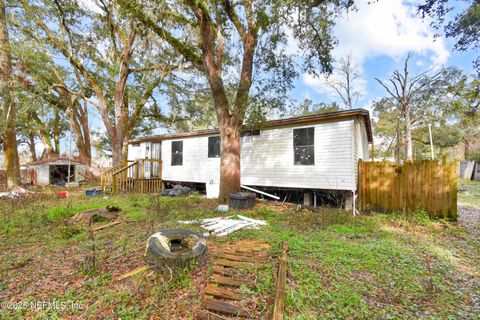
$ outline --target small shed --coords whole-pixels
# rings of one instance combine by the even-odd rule
[[[29,163],[23,166],[25,169],[29,169],[33,171],[31,184],[36,185],[65,185],[68,181],[73,182],[80,182],[85,180],[84,176],[81,174],[86,172],[88,166],[74,157],[69,160],[67,156],[59,156],[39,160],[39,161]],[[68,178],[70,175],[70,181]]]

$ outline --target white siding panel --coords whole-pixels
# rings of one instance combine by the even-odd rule
[[[37,174],[37,185],[49,185],[50,183],[50,174],[49,167],[50,166],[47,164],[42,165],[34,166]]]
[[[242,138],[241,151],[242,184],[249,185],[286,187],[297,188],[336,189],[351,189],[352,182],[351,171],[351,120],[336,122],[326,122],[317,124],[273,129],[261,131],[260,136],[253,136]],[[315,128],[314,144],[315,165],[304,166],[300,165],[294,165],[293,129],[313,127]]]
[[[217,182],[219,181],[219,174],[220,158],[208,158],[208,137],[206,136],[188,138],[167,140],[162,141],[162,158],[163,168],[162,173],[164,181],[165,180],[191,182],[203,183],[210,182],[210,180]],[[183,141],[183,165],[179,166],[171,166],[171,147],[172,141]]]
[[[147,142],[142,142],[137,145],[138,144],[129,144],[128,147],[128,155],[127,159],[130,160],[134,160],[141,159],[145,158],[145,153]]]
[[[358,183],[358,163],[359,159],[368,160],[369,158],[369,146],[368,139],[366,131],[365,121],[361,118],[356,118],[354,123],[353,138],[353,164],[355,183],[355,190]]]

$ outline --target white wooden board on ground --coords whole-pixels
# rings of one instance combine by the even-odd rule
[[[468,161],[467,165],[464,172],[463,179],[465,179],[470,180],[472,177],[475,165],[475,161]]]
[[[224,236],[244,228],[258,228],[267,225],[267,222],[263,220],[258,220],[246,217],[241,215],[237,215],[237,220],[232,217],[224,217],[203,219],[188,221],[178,221],[178,223],[187,224],[199,224],[202,228],[206,230],[211,234],[217,236]]]

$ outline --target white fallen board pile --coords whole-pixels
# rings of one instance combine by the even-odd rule
[[[203,219],[187,221],[178,221],[178,223],[187,224],[199,224],[202,228],[206,230],[211,234],[215,236],[224,236],[244,228],[258,228],[267,225],[267,222],[263,220],[258,220],[246,217],[241,215],[237,215],[237,220],[232,217],[223,217]]]

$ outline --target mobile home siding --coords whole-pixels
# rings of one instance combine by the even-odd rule
[[[190,182],[202,183],[206,183],[212,180],[219,181],[219,176],[220,158],[208,158],[208,136],[186,138],[163,140],[161,145],[162,160],[163,168],[162,172],[163,180]],[[172,141],[183,141],[183,164],[179,166],[171,166],[171,151]]]
[[[357,117],[354,121],[353,128],[353,148],[352,146],[353,154],[353,167],[352,165],[354,180],[355,190],[358,182],[358,163],[359,159],[365,159],[365,160],[369,158],[369,151],[368,138],[366,132],[365,122],[361,119]]]
[[[330,189],[350,190],[353,183],[351,175],[351,134],[352,120],[325,122],[309,125],[285,127],[261,131],[259,136],[244,137],[241,142],[241,160],[242,184],[249,185],[286,187],[295,188]],[[293,129],[305,128],[314,127],[314,165],[294,165]]]
[[[363,144],[367,144],[368,155],[368,142],[365,130],[365,125],[362,119],[348,118],[340,121],[324,121],[319,123],[302,125],[293,125],[261,130],[259,135],[246,136],[241,138],[241,183],[245,185],[293,188],[318,189],[351,190],[356,189],[357,159],[364,157]],[[164,180],[171,181],[191,182],[212,184],[219,183],[220,178],[219,174],[220,158],[208,158],[208,137],[215,135],[165,139],[161,143],[161,150],[163,167],[162,174]],[[294,165],[293,129],[314,127],[314,165]],[[183,166],[171,166],[171,149],[172,141],[183,141]],[[129,146],[129,160],[144,158],[146,147],[151,142],[143,142],[138,146]]]

